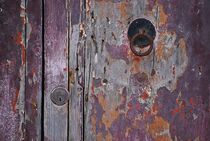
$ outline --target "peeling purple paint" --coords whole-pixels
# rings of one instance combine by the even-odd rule
[[[80,7],[80,0],[70,0],[70,2],[71,8],[70,6],[71,12],[71,25],[74,25],[79,23],[80,17],[81,8]]]
[[[105,44],[105,45],[108,52],[110,56],[114,59],[120,59],[124,60],[128,65],[129,61],[127,55],[128,57],[128,46],[126,45],[122,45],[124,44],[117,46],[119,45],[111,45],[108,43]]]

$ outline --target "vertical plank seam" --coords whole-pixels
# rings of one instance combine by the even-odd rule
[[[41,0],[41,4],[42,14],[41,13],[42,19],[41,23],[42,31],[41,29],[42,33],[41,37],[42,39],[42,54],[41,52],[42,56],[42,72],[41,76],[42,74],[41,78],[42,82],[41,87],[42,94],[41,99],[41,118],[40,122],[41,126],[41,141],[44,141],[44,94],[45,86],[44,88],[45,83],[44,79],[45,71],[45,59],[44,55],[45,57],[44,48],[44,31],[45,33],[44,28],[44,0]]]
[[[70,9],[69,11],[70,7],[70,0],[66,0],[67,4],[66,3],[67,7],[66,5],[67,9],[67,27],[68,25],[67,30],[67,64],[68,62],[67,67],[68,65],[67,71],[68,69],[67,76],[67,88],[69,92],[69,94],[70,94],[70,75],[69,77],[70,73],[69,75],[70,63]],[[70,118],[70,100],[68,100],[67,107],[67,141],[70,140],[69,134],[70,130],[70,124],[69,126],[70,122],[69,124]],[[72,97],[69,95],[68,98]]]
[[[86,85],[85,87],[86,76],[85,78],[86,74],[85,76],[86,68],[86,39],[85,39],[83,47],[84,49],[83,56],[84,54],[84,63],[83,61],[84,65],[84,73],[83,71],[84,82],[83,95],[82,100],[83,98],[82,109],[83,109],[82,112],[83,112],[82,115],[82,129],[83,127],[82,132],[83,130],[82,135],[82,140],[85,141],[85,89]],[[86,0],[83,0],[82,5],[82,19],[80,19],[84,22],[82,23],[85,23],[84,26],[86,23]],[[84,32],[86,32],[85,30]],[[86,28],[85,29],[86,31]]]
[[[25,63],[27,63],[26,59],[27,53],[26,55],[27,43],[27,21],[28,23],[27,19],[28,21],[27,17],[27,13],[26,9],[27,7],[27,3],[26,1],[28,0],[25,0],[23,1],[24,5],[24,20],[23,27],[22,31],[23,29],[24,39],[24,43],[23,43],[25,48],[21,48],[24,49],[24,53],[25,59],[24,58],[23,63],[22,65],[24,73],[23,75],[24,79],[23,77],[24,81],[24,91],[22,97],[20,94],[20,99],[19,99],[20,101],[18,101],[22,104],[23,108],[22,106],[23,114],[23,119],[19,119],[22,125],[20,125],[20,126],[22,130],[21,136],[21,140],[25,140],[26,135],[25,134],[26,128],[25,124],[26,126],[26,117],[25,119],[26,115],[25,109],[26,97],[26,75],[27,75],[26,71],[27,67],[26,69],[27,64]],[[22,99],[24,102],[25,103],[21,103],[21,101]],[[21,110],[20,108],[19,110]],[[21,113],[21,111],[19,112]],[[21,116],[21,114],[19,115]],[[21,2],[22,4],[22,1]],[[22,120],[22,123],[21,121]]]

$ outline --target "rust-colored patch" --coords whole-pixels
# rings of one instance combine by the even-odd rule
[[[26,52],[23,39],[22,38],[22,33],[20,32],[18,32],[16,37],[16,41],[17,45],[20,45],[21,51],[22,60],[22,64],[25,64],[26,56],[25,52]]]
[[[173,37],[176,36],[176,33],[172,32],[162,31],[164,32],[160,32],[158,39],[159,38],[157,42],[156,53],[157,60],[160,61],[163,59],[166,60],[171,56],[173,55],[175,48],[174,42],[169,41],[173,39],[171,38],[175,38]],[[171,46],[170,48],[166,46]]]
[[[92,126],[92,129],[93,133],[97,134],[96,133],[96,117],[94,113],[90,118]],[[95,111],[94,112],[95,114]]]
[[[164,11],[164,9],[162,5],[158,4],[159,10],[159,26],[163,26],[167,23],[168,17],[168,16]]]
[[[105,125],[107,130],[108,129],[111,127],[112,122],[116,119],[117,119],[117,118],[119,114],[115,107],[118,107],[114,105],[111,106],[113,107],[109,107],[109,105],[106,100],[104,96],[105,95],[98,95],[99,103],[103,108],[105,112],[103,115],[102,120],[102,121]]]
[[[149,0],[148,10],[148,14],[149,13],[154,16],[154,15],[159,14],[157,15],[158,17],[158,22],[157,26],[160,27],[166,28],[165,27],[168,22],[168,18],[169,14],[168,16],[166,12],[165,13],[164,5],[160,4],[161,3],[157,0]]]
[[[118,0],[96,0],[96,2],[112,2],[116,3],[117,2],[121,2]]]
[[[112,141],[112,138],[111,133],[108,133],[106,136],[105,140],[108,141]]]
[[[69,71],[69,82],[72,84],[76,83],[75,82],[75,73],[71,68]],[[68,68],[63,68],[66,69]],[[64,69],[64,71],[65,71],[65,70]]]
[[[86,11],[89,15],[90,14],[90,10],[91,8],[90,4],[91,4],[90,0],[87,0],[86,3]]]
[[[189,100],[189,102],[192,106],[196,106],[196,101],[192,96]]]
[[[174,64],[172,67],[172,72],[174,78],[176,75],[176,68]]]
[[[180,48],[184,48],[185,50],[186,46],[186,43],[184,39],[185,38],[181,38],[179,41],[179,46]]]
[[[161,135],[163,136],[158,136],[155,141],[172,141],[172,139],[167,135]]]
[[[142,95],[140,96],[143,100],[147,100],[145,99],[149,98],[149,95],[147,91],[144,91]]]
[[[16,107],[18,99],[19,94],[19,90],[17,89],[16,88],[15,96],[13,100],[12,101],[12,108],[13,112],[16,112]]]
[[[158,105],[155,103],[154,103],[151,109],[151,113],[155,115],[158,113]]]
[[[102,133],[98,133],[96,136],[96,140],[98,141],[102,141],[103,139],[103,134]]]
[[[128,14],[127,7],[127,5],[128,7],[127,2],[121,2],[121,4],[120,2],[118,6],[117,6],[120,12],[120,14],[121,18],[126,19],[128,18]]]
[[[139,57],[134,57],[132,61],[132,66],[130,72],[131,70],[132,74],[136,74],[136,73],[140,72],[140,64],[141,58]]]
[[[95,92],[94,83],[93,79],[92,81],[91,90],[91,95],[93,96]]]
[[[148,130],[151,135],[155,141],[171,141],[171,140],[170,136],[168,132],[169,132],[169,123],[166,121],[161,117],[156,116],[154,119],[154,121],[149,125]]]
[[[171,111],[172,115],[175,115],[183,110],[186,106],[186,105],[185,101],[181,100],[180,102],[179,100],[179,104],[178,102],[179,107],[174,109]]]
[[[158,42],[156,49],[156,53],[157,61],[160,61],[164,54],[164,46],[162,42]],[[161,36],[162,36],[162,34],[158,35]]]
[[[112,110],[108,111],[106,110],[105,114],[103,116],[102,121],[105,125],[107,129],[111,127],[112,122],[116,119],[117,119],[117,118],[119,114],[116,110]]]

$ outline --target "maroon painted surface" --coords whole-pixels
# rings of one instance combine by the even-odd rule
[[[189,58],[189,62],[184,74],[180,77],[178,81],[176,90],[173,92],[169,92],[165,87],[158,89],[158,96],[155,101],[158,108],[162,108],[157,113],[170,123],[170,131],[173,141],[177,135],[177,140],[195,140],[199,135],[199,140],[204,141],[210,140],[210,85],[210,64],[209,60],[210,54],[210,46],[209,48],[210,41],[208,37],[210,36],[210,25],[209,27],[210,19],[207,17],[210,13],[209,4],[210,6],[210,1],[207,0],[199,1],[194,0],[189,2],[185,1],[175,1],[170,3],[163,0],[159,2],[164,6],[164,10],[170,15],[168,21],[170,22],[167,26],[168,30],[175,30],[178,35],[184,37],[187,43],[187,54]],[[180,91],[184,94],[179,98],[181,99],[176,99]],[[167,113],[169,113],[177,108],[177,112],[171,115]],[[194,114],[199,116],[194,120]],[[174,5],[172,9],[169,9],[170,5]],[[178,29],[179,25],[181,25],[183,29]],[[178,103],[175,101],[180,100]],[[186,84],[188,85],[186,88]],[[177,105],[182,104],[179,106]]]
[[[178,140],[193,140],[199,136],[199,140],[204,141],[210,139],[210,106],[209,102],[210,98],[210,81],[209,77],[210,71],[210,62],[208,61],[210,56],[210,49],[209,47],[210,41],[208,38],[210,29],[209,25],[210,21],[206,16],[210,14],[210,10],[208,6],[210,3],[204,0],[205,1],[199,1],[183,2],[179,1],[172,3],[174,6],[173,10],[169,9],[170,3],[166,1],[159,2],[164,5],[165,11],[170,15],[169,19],[169,23],[167,27],[170,30],[175,30],[179,36],[183,36],[187,42],[187,54],[190,60],[184,74],[179,78],[177,85],[177,89],[171,93],[167,89],[163,87],[158,90],[158,96],[155,102],[159,108],[164,109],[159,111],[158,114],[163,117],[169,121],[170,125],[170,131],[173,141],[176,135]],[[176,99],[181,90],[183,94],[180,99]],[[175,110],[178,110],[172,115],[167,114]],[[177,25],[182,25],[182,30],[179,29]],[[198,118],[194,119],[194,114],[198,115]],[[178,103],[175,101],[180,100]],[[174,95],[172,96],[166,96],[168,95]],[[179,102],[180,106],[177,105]],[[186,88],[186,84],[188,85]]]
[[[23,81],[25,74],[24,75],[25,55],[24,30],[24,17],[20,17],[20,13],[25,11],[20,6],[22,1],[16,0],[17,1],[11,0],[6,1],[0,1],[0,6],[1,10],[0,15],[0,139],[6,141],[13,141],[11,140],[20,141],[24,136],[24,130],[23,123],[24,119],[22,116],[22,112],[24,112],[21,105],[24,104],[20,101],[20,97],[24,95],[24,91],[21,89],[25,86]]]

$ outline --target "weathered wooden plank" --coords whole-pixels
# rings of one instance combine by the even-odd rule
[[[25,75],[25,28],[24,24],[25,20],[25,4],[24,0],[8,0],[6,1],[0,1],[0,61],[0,139],[6,141],[20,141],[24,139],[24,131],[25,133],[24,126],[24,99]]]
[[[84,81],[84,58],[85,60],[84,53],[84,29],[82,19],[83,9],[83,1],[81,0],[71,0],[69,4],[69,20],[70,24],[69,33],[69,42],[70,46],[69,51],[69,83],[70,93],[69,114],[69,140],[72,141],[82,141],[83,139],[83,103]]]
[[[25,140],[28,141],[36,140],[39,141],[41,140],[41,113],[42,91],[42,39],[42,0],[27,0],[26,4],[26,59],[26,71],[25,92],[26,90],[25,97],[25,117],[26,115],[25,123],[26,133]]]
[[[61,86],[67,89],[68,85],[68,40],[67,42],[68,36],[67,11],[66,4],[67,4],[66,0],[45,0],[44,7],[44,38],[45,38],[44,42],[45,60],[44,77],[45,77],[44,81],[45,85],[44,100],[44,140],[55,141],[62,141],[67,140],[68,116],[68,108],[67,104],[61,106],[57,106],[53,104],[50,98],[50,94],[55,87]]]
[[[87,23],[86,30],[87,36],[85,58],[85,92],[88,96],[88,101],[85,105],[85,140],[98,140],[133,141],[140,140],[144,141],[161,140],[203,140],[201,141],[209,140],[210,121],[209,116],[210,112],[209,95],[209,91],[210,81],[209,77],[210,71],[210,63],[207,61],[210,56],[208,46],[210,42],[208,38],[210,29],[208,16],[210,13],[208,0],[192,1],[182,1],[176,0],[172,1],[162,0],[134,0],[130,1],[122,0],[91,0],[87,2]],[[155,25],[157,34],[154,44],[156,52],[144,57],[138,57],[131,52],[127,35],[128,24],[136,18],[145,18],[151,21]]]

